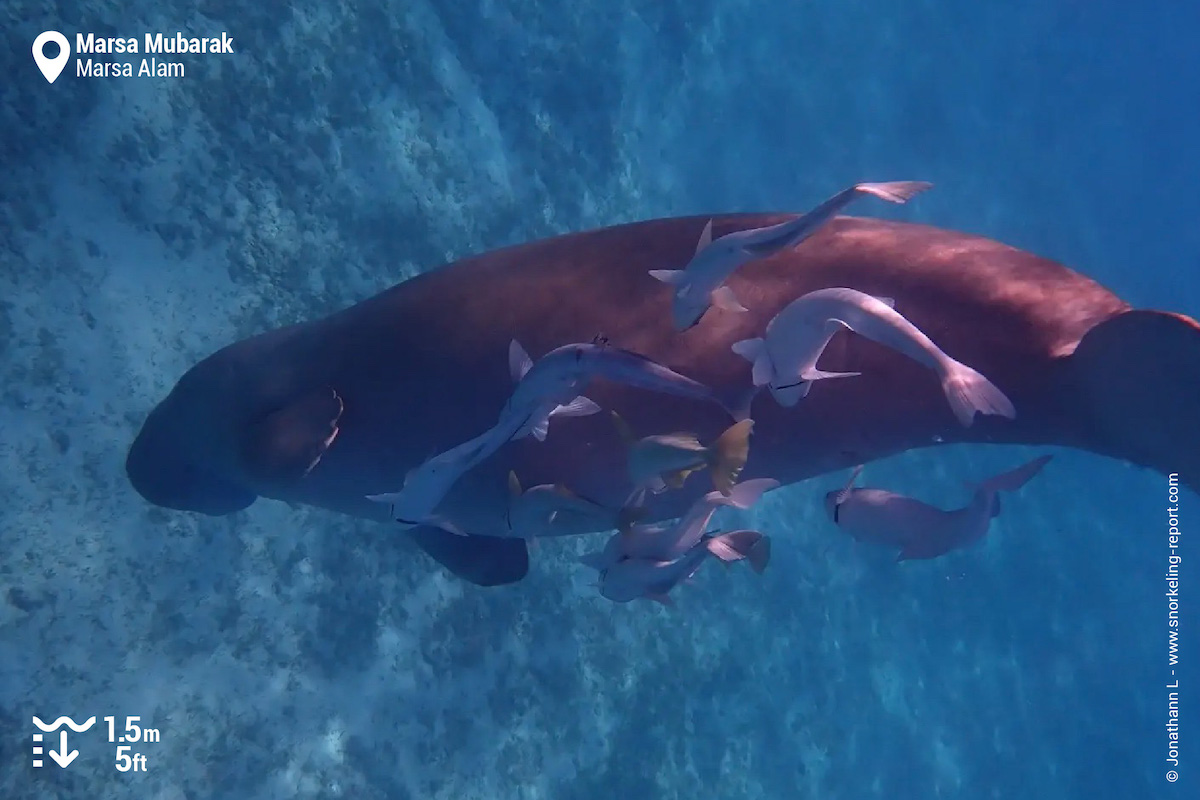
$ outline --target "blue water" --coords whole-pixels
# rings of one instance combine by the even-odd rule
[[[1066,450],[1004,510],[983,547],[905,566],[830,531],[818,503],[840,474],[772,494],[748,519],[776,537],[772,566],[762,578],[713,570],[679,591],[679,611],[600,601],[573,560],[585,542],[549,542],[517,588],[481,591],[449,578],[413,549],[378,547],[379,526],[269,501],[225,520],[150,508],[124,480],[124,452],[147,412],[193,362],[239,337],[341,308],[440,263],[507,244],[635,219],[718,211],[807,208],[855,180],[928,179],[937,186],[907,206],[855,210],[987,235],[1070,264],[1134,304],[1200,315],[1200,209],[1198,9],[1186,2],[691,2],[457,2],[244,4],[235,2],[42,5],[10,2],[0,100],[0,650],[0,796],[7,798],[855,798],[1194,798],[1200,769],[1196,601],[1200,502],[1184,491],[1181,780],[1167,783],[1166,478],[1121,463]],[[234,36],[235,55],[187,56],[179,79],[62,77],[48,85],[29,57],[32,39],[44,30],[139,38],[147,31]],[[948,506],[964,499],[959,486],[1041,453],[1041,449],[958,447],[904,455],[870,467],[871,482]],[[98,717],[70,767],[32,767],[32,717]],[[145,774],[118,773],[102,716],[159,728]],[[1195,419],[1179,448],[1200,447]]]

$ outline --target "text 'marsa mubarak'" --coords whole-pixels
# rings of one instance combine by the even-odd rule
[[[185,37],[181,31],[171,36],[165,36],[161,33],[145,33],[144,38],[144,48],[139,49],[139,40],[135,37],[95,37],[94,33],[76,34],[76,54],[144,53],[149,54],[221,53],[232,54],[234,39],[222,31],[220,36],[208,37]]]

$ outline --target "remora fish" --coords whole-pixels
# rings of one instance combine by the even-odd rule
[[[749,439],[754,423],[748,419],[735,423],[724,431],[712,444],[704,446],[693,433],[680,433],[653,435],[637,440],[628,424],[615,412],[611,413],[619,433],[629,449],[628,469],[635,487],[646,487],[656,492],[671,488],[680,489],[690,473],[708,467],[713,488],[727,495],[745,466],[749,451]]]
[[[710,388],[644,356],[612,345],[602,336],[590,343],[574,343],[554,349],[533,363],[516,339],[509,345],[513,374],[520,376],[519,381],[501,413],[498,425],[506,428],[514,420],[522,420],[514,439],[531,434],[540,440],[545,438],[551,416],[558,414],[581,416],[599,411],[599,406],[578,394],[593,380],[599,378],[674,396],[715,402],[736,415]]]
[[[436,515],[434,511],[455,482],[464,474],[498,449],[508,438],[508,432],[493,427],[479,436],[429,459],[408,474],[401,489],[397,492],[367,495],[367,499],[389,506],[391,517],[400,524],[412,527],[424,524],[431,524],[453,533],[460,533],[443,518]]]
[[[891,300],[871,296],[853,289],[837,287],[810,292],[791,302],[770,321],[763,337],[736,342],[732,349],[752,364],[752,379],[755,386],[766,385],[780,405],[791,406],[807,394],[813,382],[824,379],[860,376],[860,372],[825,372],[817,368],[816,363],[836,332],[845,328],[905,355],[938,373],[944,393],[954,413],[963,426],[971,426],[976,413],[1015,418],[1015,411],[1008,397],[976,370],[948,356],[925,334],[894,309]]]
[[[560,369],[556,376],[548,367],[542,374],[535,374],[534,379],[525,384],[526,378],[534,366],[532,360],[517,340],[511,340],[509,352],[510,372],[517,386],[501,414],[501,424],[510,410],[509,418],[519,416],[519,408],[534,408],[512,439],[531,435],[543,442],[548,434],[549,421],[553,416],[570,417],[587,416],[600,410],[598,405],[582,395],[574,396],[587,381],[580,369],[577,374],[568,369]],[[568,345],[544,356],[543,360],[562,350],[566,355],[574,345]],[[535,399],[538,391],[544,393],[540,403]],[[563,403],[554,402],[556,397],[565,398]],[[571,357],[567,354],[564,360],[569,363]],[[525,383],[522,395],[517,393]]]
[[[659,561],[636,558],[625,559],[604,570],[601,574],[599,585],[601,595],[615,602],[623,603],[642,598],[670,606],[669,592],[680,583],[692,577],[707,558],[712,555],[727,563],[747,559],[756,573],[761,574],[766,567],[770,557],[770,539],[758,531],[739,530],[721,534],[706,535],[681,556],[673,561]]]
[[[986,534],[992,519],[1000,513],[999,492],[1016,492],[1041,471],[1053,456],[1044,455],[1012,470],[995,476],[978,484],[971,503],[957,510],[945,511],[908,497],[880,489],[852,487],[862,467],[855,470],[845,488],[827,493],[825,499],[826,512],[837,526],[856,539],[899,548],[897,561],[935,558],[954,550],[966,547],[982,539]]]
[[[751,260],[769,257],[783,250],[800,244],[833,218],[841,210],[860,195],[870,195],[901,205],[917,194],[931,187],[931,183],[916,181],[861,183],[841,191],[811,211],[794,219],[773,225],[733,232],[712,240],[712,219],[704,226],[694,257],[682,270],[652,269],[649,275],[673,288],[672,313],[675,329],[683,331],[697,324],[711,305],[728,311],[743,312],[747,309],[739,303],[732,289],[724,284],[727,278],[740,266]]]

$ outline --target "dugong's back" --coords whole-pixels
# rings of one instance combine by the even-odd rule
[[[822,358],[823,369],[864,372],[862,378],[825,383],[797,408],[784,411],[763,395],[754,406],[756,425],[751,465],[765,477],[795,480],[845,466],[848,458],[872,458],[941,440],[1051,441],[1059,434],[1066,444],[1081,444],[1086,433],[1076,428],[1065,398],[1046,389],[1061,379],[1057,368],[1090,329],[1129,308],[1102,286],[1047,259],[983,238],[914,224],[841,217],[795,249],[742,266],[727,282],[750,312],[739,315],[713,308],[696,327],[679,334],[671,327],[670,290],[648,275],[650,269],[683,267],[693,253],[707,216],[641,222],[519,245],[457,262],[406,282],[339,315],[346,332],[371,330],[372,341],[359,341],[352,350],[362,357],[344,377],[377,373],[384,361],[407,364],[448,406],[435,411],[422,406],[417,419],[445,419],[456,431],[420,441],[427,451],[444,449],[490,425],[511,388],[505,352],[514,337],[535,357],[569,341],[588,341],[599,334],[728,394],[749,385],[749,365],[730,350],[733,342],[761,335],[770,319],[793,298],[820,288],[843,285],[896,300],[896,308],[953,357],[981,371],[1006,392],[1020,410],[1018,423],[980,418],[969,431],[954,423],[938,386],[920,366],[857,336],[838,335]],[[691,423],[704,435],[715,435],[728,420],[711,409],[695,409],[674,401],[606,386],[588,391],[628,408],[635,432],[650,433]],[[615,500],[619,494],[569,470],[568,445],[591,444],[596,419],[566,423],[549,444],[516,448],[528,452],[530,480],[575,479]],[[742,215],[715,218],[713,235],[782,221],[786,215]],[[771,443],[798,445],[797,451],[762,463]]]
[[[498,330],[527,330],[535,320],[543,324],[542,342],[532,330],[529,351],[535,355],[584,331],[614,326],[647,344],[681,354],[712,355],[706,345],[730,331],[753,335],[790,300],[814,289],[844,285],[870,293],[897,295],[906,315],[932,336],[937,329],[975,329],[988,343],[999,339],[1043,353],[1067,356],[1088,329],[1129,307],[1104,287],[1052,261],[989,239],[921,225],[839,216],[798,248],[742,266],[727,282],[752,312],[744,316],[712,311],[696,329],[678,335],[671,329],[668,289],[647,276],[648,270],[683,266],[691,256],[708,216],[644,221],[522,244],[468,258],[418,276],[342,314],[389,308],[408,314],[418,312],[426,323],[442,329],[449,314],[460,318],[451,338],[472,353],[488,348]],[[713,235],[785,221],[789,215],[744,215],[715,217]],[[1024,320],[1021,331],[1012,329],[1013,320]]]

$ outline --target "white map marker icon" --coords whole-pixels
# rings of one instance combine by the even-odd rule
[[[70,47],[67,38],[62,34],[56,31],[45,31],[35,39],[32,50],[35,62],[48,82],[52,84],[62,72],[70,57]],[[59,54],[53,58],[47,58],[42,51],[47,42],[55,42],[59,47]]]

